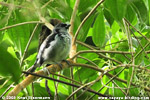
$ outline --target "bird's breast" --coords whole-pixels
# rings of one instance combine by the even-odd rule
[[[49,62],[57,62],[57,63],[65,59],[66,59],[66,58],[68,55],[70,51],[71,44],[71,40],[70,36],[66,35],[61,35],[61,37],[57,35],[54,40],[54,41],[51,42],[50,47],[45,49],[46,51],[44,55],[46,59],[47,57],[46,61]]]

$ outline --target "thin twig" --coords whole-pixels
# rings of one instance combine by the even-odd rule
[[[49,0],[46,4],[41,7],[42,10],[44,8],[48,5],[50,5],[48,4],[54,1],[55,0]]]
[[[22,72],[25,74],[29,74],[35,76],[44,78],[55,81],[68,85],[73,86],[79,88],[80,86],[66,82],[56,79],[42,75],[41,75],[34,73],[26,72]],[[107,96],[100,93],[93,91],[95,90],[88,89],[89,92],[96,94],[100,96],[102,96],[106,97]],[[81,89],[85,89],[87,88],[83,88]]]
[[[139,54],[141,54],[144,50],[144,49],[150,45],[150,42],[148,42],[138,53],[133,57],[135,58],[139,56]]]
[[[87,90],[89,88],[95,84],[97,82],[102,79],[102,78],[104,74],[103,72],[97,79],[91,82],[88,83],[90,83],[88,87],[87,85],[87,89],[82,92],[76,99],[77,100],[78,100],[78,98],[82,96]]]
[[[138,30],[125,18],[124,19],[136,32],[137,32],[142,36],[148,41],[150,42],[150,40],[145,36]]]
[[[80,90],[85,87],[87,87],[84,91],[83,93],[87,91],[91,86],[102,78],[104,74],[102,74],[95,80],[90,82],[83,85],[73,92],[72,94],[68,96],[66,100],[68,100],[76,93]],[[90,85],[89,86],[89,87],[86,86]],[[107,97],[109,97],[108,95]]]
[[[32,75],[30,75],[27,77],[17,85],[9,92],[7,96],[16,96],[19,92],[25,88],[36,79],[40,78],[38,77],[36,77]],[[91,67],[93,66],[86,64],[81,64],[73,63],[73,62],[72,60],[68,60],[70,64],[69,66],[66,62],[61,62],[62,66],[62,69],[70,67],[74,65],[76,67],[82,66],[81,67],[89,68],[93,69],[97,71],[104,72],[104,70],[94,67],[96,66]],[[61,70],[59,65],[51,65],[47,67],[45,67],[45,70],[47,70],[50,72],[48,73],[53,73],[57,72]],[[36,72],[34,73],[38,73],[40,75],[46,76],[49,74],[45,72],[43,68],[42,70]],[[126,84],[127,84],[127,81],[119,78],[117,77],[115,77],[115,79]],[[106,73],[106,75],[110,77],[114,77],[115,76],[109,73]],[[150,91],[150,89],[147,87],[143,87],[146,91]],[[133,87],[134,86],[136,85],[132,83]],[[126,68],[125,66],[124,68]]]
[[[42,10],[38,7],[37,6],[34,1],[33,4],[34,8],[35,8],[40,20],[44,23],[46,27],[47,27],[51,30],[53,30],[54,26],[47,21],[42,15],[40,11]]]
[[[16,24],[2,28],[1,27],[0,31],[8,29],[14,27],[26,24],[33,24],[38,23],[42,23],[44,22],[36,21],[31,21],[27,22],[24,22]]]
[[[33,98],[35,93],[34,92],[34,85],[32,81],[32,96]],[[32,100],[33,100],[33,99],[32,98]]]
[[[114,80],[112,81],[122,92],[123,93],[126,95],[127,95],[123,89],[122,87],[120,87]],[[127,89],[127,88],[123,88],[125,89]]]
[[[125,22],[124,18],[123,21],[125,29],[125,33],[127,34],[128,41],[129,49],[131,53],[131,62],[134,66],[134,62],[135,60],[134,61],[133,47],[131,37],[130,31],[129,24]],[[127,83],[128,87],[126,95],[127,94],[126,96],[128,96],[131,85],[134,73],[134,69],[136,68],[132,67],[131,69],[132,69],[131,75],[128,85]]]
[[[48,80],[46,78],[45,83],[45,87],[47,92],[49,96],[50,98],[51,96],[50,88],[48,86]]]
[[[14,82],[10,85],[9,86],[5,91],[4,91],[0,97],[1,100],[2,100],[2,97],[11,89],[14,84]]]
[[[84,51],[80,51],[75,54],[71,59],[73,59],[77,56],[84,53],[98,53],[96,54],[103,53],[112,53],[125,54],[131,54],[129,52],[119,51],[113,51],[99,50],[82,50]],[[110,58],[109,58],[109,59],[113,60]],[[119,63],[121,64],[120,61]],[[102,57],[102,54],[101,55]],[[116,61],[116,60],[115,59],[115,61]]]
[[[105,85],[109,84],[112,80],[116,78],[125,68],[125,67],[121,69],[117,74],[112,77],[111,78]],[[102,86],[104,87],[102,87],[97,91],[99,92],[106,86]],[[91,100],[95,95],[93,95],[87,100]],[[107,74],[108,70],[107,72],[104,74]]]
[[[81,28],[89,17],[94,13],[94,11],[106,0],[102,0],[98,2],[88,14],[82,21],[77,30],[75,34],[73,44],[77,43],[76,42],[77,37]]]
[[[101,80],[102,87],[103,86],[107,88],[114,89],[114,88],[117,89],[121,89],[124,90],[122,89],[126,90],[129,88],[117,87],[112,87],[104,84],[103,80]],[[113,83],[113,80],[112,81]],[[135,87],[135,86],[134,85],[134,87]]]
[[[87,58],[80,56],[78,56],[78,58],[82,58],[82,59],[86,60],[98,68],[99,66],[92,61]]]
[[[128,68],[132,66],[133,67],[138,68],[142,70],[146,70],[146,71],[150,72],[150,69],[148,69],[144,67],[140,67],[140,65],[128,64],[121,64],[123,65],[118,65],[110,69],[107,70],[112,70],[116,69],[120,67],[128,67]]]
[[[26,54],[30,44],[34,35],[37,28],[39,24],[37,23],[34,29],[33,30],[33,31],[30,37],[28,42],[24,51],[24,53],[22,57],[20,63],[20,65],[21,67]]]
[[[146,58],[149,58],[146,51],[145,52],[145,48],[144,50],[143,47],[141,43],[132,30],[130,28],[130,30],[138,42],[138,43],[140,46],[144,51]]]
[[[54,100],[59,100],[58,95],[58,82],[54,81],[55,91],[54,96]],[[58,75],[57,80],[59,80],[59,76]],[[54,79],[54,74],[53,77]]]
[[[27,8],[22,5],[15,5],[11,3],[0,2],[0,5],[9,7],[12,6],[10,7],[21,8]]]
[[[106,56],[100,53],[97,53],[100,57],[108,59],[115,62],[119,64],[123,64],[121,62],[112,58]],[[79,44],[84,46],[92,50],[96,50],[94,48],[90,46],[85,43],[78,41],[76,42],[79,43]]]
[[[86,84],[85,84],[82,86],[78,88],[69,95],[66,99],[67,100],[68,100],[72,97],[74,97],[72,96],[80,90],[91,84],[92,83],[88,83]]]
[[[130,61],[131,59],[125,54],[122,55],[126,58],[126,59]]]
[[[92,69],[100,72],[104,72],[104,70],[91,65],[86,64],[74,63],[73,62],[72,66],[76,66],[77,67],[82,66],[83,67]],[[117,77],[115,77],[115,79],[121,82],[126,83],[127,83],[127,81],[119,78]],[[110,77],[114,77],[115,76],[109,73],[106,73],[106,75]],[[111,69],[109,70],[113,70],[115,69]],[[133,84],[132,84],[132,85],[136,86]],[[125,66],[124,68],[126,68]],[[150,90],[149,89],[149,91],[150,91]]]
[[[83,84],[77,81],[67,77],[59,74],[52,73],[52,74],[63,78],[74,82],[80,85],[84,85]]]
[[[128,40],[122,40],[115,42],[102,46],[101,48],[105,48],[107,46],[114,45],[112,44],[117,44],[122,42],[126,42]]]

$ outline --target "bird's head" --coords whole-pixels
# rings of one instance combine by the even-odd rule
[[[71,25],[70,24],[60,23],[54,27],[54,29],[57,33],[60,32],[67,32],[67,31]]]

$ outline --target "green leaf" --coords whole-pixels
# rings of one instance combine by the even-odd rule
[[[87,58],[92,61],[96,58],[98,57],[98,55],[94,53],[84,53],[79,56],[81,56]],[[78,46],[77,50],[78,49],[77,51],[86,50],[87,50],[89,49],[83,46],[79,45]],[[89,61],[79,58],[78,57],[77,62],[82,63],[87,63]]]
[[[92,37],[93,41],[96,45],[97,46],[102,47],[105,41],[105,28],[104,17],[102,9],[99,9],[99,13],[95,21],[93,29],[93,36]]]
[[[145,4],[143,0],[133,0],[129,2],[130,5],[134,10],[138,16],[138,18],[142,25],[143,24],[148,22],[148,11]]]
[[[14,58],[18,59],[14,49],[13,47],[8,47],[8,50],[7,50]]]
[[[119,97],[124,97],[124,93],[118,88],[114,88],[114,96]],[[118,86],[116,86],[114,83],[114,87],[117,87],[119,86],[120,88],[124,88],[124,85],[122,83],[115,80],[115,82]]]
[[[126,11],[127,4],[127,0],[106,0],[104,4],[104,7],[109,10],[110,14],[111,13],[115,20],[120,22],[125,15]]]
[[[33,28],[34,24],[24,24],[26,25],[22,25],[11,28],[6,31],[8,31],[7,33],[9,37],[18,51],[19,51],[20,56],[22,56],[23,53],[25,48],[30,36],[31,32],[32,29],[33,31]],[[25,17],[17,10],[12,16],[13,17],[9,19],[8,25],[12,25],[23,22],[25,21]]]
[[[15,80],[17,82],[20,76],[21,72],[19,65],[19,61],[8,52],[7,53],[7,48],[5,43],[3,41],[0,45],[0,60],[1,58],[0,63],[0,75],[4,77],[10,77],[11,76],[14,82]]]
[[[80,0],[79,7],[78,6],[79,12],[83,12],[84,11],[90,7],[94,6],[97,2],[97,0],[88,0],[88,3],[87,0]]]
[[[85,82],[90,80],[91,76],[97,75],[96,76],[98,75],[96,74],[95,70],[91,70],[90,68],[82,68],[78,70],[79,71],[74,74],[74,77],[77,81],[79,79],[83,81],[81,82]],[[80,76],[79,77],[79,75],[80,75]]]
[[[48,92],[47,92],[45,87],[41,87],[39,83],[34,83],[34,91],[36,91],[34,95],[36,97],[49,97],[49,96]]]
[[[67,2],[62,0],[57,1],[57,0],[56,1],[49,3],[51,4],[46,7],[50,9],[45,9],[45,13],[47,13],[48,10],[50,12],[50,16],[53,18],[57,18],[63,21],[64,23],[67,19],[67,21],[70,20],[72,12],[72,10],[71,6],[69,6]],[[46,3],[44,0],[39,1],[41,2],[45,2]]]
[[[136,19],[136,12],[131,8],[132,7],[128,5],[127,7],[127,11],[125,16],[127,20],[131,23],[135,20],[133,19]]]
[[[112,25],[112,35],[116,35],[116,33],[120,28],[117,22],[115,20],[114,23]]]
[[[140,45],[138,45],[137,49],[136,49],[136,52],[135,55],[137,55],[135,60],[135,63],[136,65],[142,64],[144,60],[145,54],[143,51]],[[143,38],[141,39],[141,44],[144,47],[148,43],[147,40],[145,40],[145,38]],[[150,38],[150,33],[149,32],[145,35],[147,38]],[[150,50],[150,48],[148,44],[147,48],[145,48],[145,52],[146,50]],[[138,54],[142,50],[142,52],[140,54]],[[137,54],[138,54],[138,55]],[[148,60],[149,60],[149,59]]]
[[[78,38],[80,41],[85,41],[89,30],[92,25],[92,24],[94,21],[94,20],[96,13],[94,12],[87,20],[82,27],[79,33]]]
[[[104,7],[103,13],[104,11],[104,15],[106,19],[110,26],[113,24],[114,20],[114,19],[108,10],[109,9],[105,9]]]
[[[0,31],[0,43],[3,39],[4,35],[4,33]]]
[[[129,49],[127,41],[125,42],[120,43],[117,49],[119,51],[128,51]],[[124,55],[119,54],[115,54],[115,58],[120,61],[123,62],[128,61],[128,59],[126,59]],[[126,56],[130,58],[130,55],[126,55]]]
[[[24,60],[31,61],[36,58],[37,54],[38,53],[35,53],[31,55]]]

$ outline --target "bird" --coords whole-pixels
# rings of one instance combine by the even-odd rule
[[[70,24],[62,23],[58,23],[54,28],[51,33],[51,34],[46,37],[46,38],[41,44],[39,48],[35,63],[33,65],[28,71],[29,72],[33,72],[37,69],[36,68],[41,66],[45,64],[58,64],[62,61],[66,59],[69,54],[71,47],[71,40],[72,40],[71,36],[68,32],[69,27],[71,26]]]

